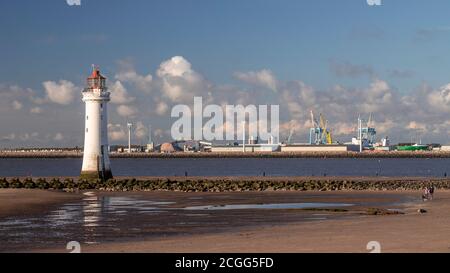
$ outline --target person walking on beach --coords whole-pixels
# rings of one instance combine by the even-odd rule
[[[430,191],[428,186],[424,188],[424,192],[422,196],[422,198],[424,202],[429,200]]]
[[[434,192],[435,190],[434,185],[431,185],[429,189],[430,200],[433,200],[434,196]]]

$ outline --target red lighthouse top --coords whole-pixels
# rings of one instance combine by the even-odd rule
[[[101,75],[99,68],[94,66],[93,69],[92,73],[89,77],[88,79],[98,79],[98,78],[102,79],[106,79],[105,77]]]
[[[88,89],[95,89],[102,88],[106,88],[106,79],[105,77],[101,75],[99,68],[93,65],[93,69],[92,74],[88,77],[87,81]]]

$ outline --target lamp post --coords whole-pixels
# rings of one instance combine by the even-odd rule
[[[132,123],[127,123],[128,131],[128,153],[131,153],[131,135]]]

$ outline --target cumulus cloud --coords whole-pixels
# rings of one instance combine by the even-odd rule
[[[43,85],[48,98],[51,102],[63,105],[68,105],[73,101],[75,93],[80,91],[72,82],[64,80],[60,80],[59,82],[49,81],[44,82]]]
[[[426,124],[420,122],[414,121],[412,121],[408,123],[407,126],[405,126],[406,129],[417,130],[426,130],[427,127]]]
[[[134,117],[136,115],[137,111],[135,108],[127,105],[119,105],[117,108],[117,112],[120,116],[130,118],[130,117]]]
[[[30,113],[35,114],[39,114],[43,112],[41,111],[43,111],[41,107],[34,107],[30,109]]]
[[[306,142],[309,137],[309,130],[311,126],[310,111],[314,111],[315,115],[324,114],[335,139],[344,142],[349,141],[356,133],[356,121],[359,115],[365,119],[373,112],[375,119],[374,124],[379,134],[378,138],[388,136],[394,141],[409,141],[418,129],[424,133],[423,140],[448,142],[446,135],[450,134],[450,84],[437,88],[424,84],[413,90],[400,92],[389,80],[373,76],[370,66],[359,68],[341,68],[341,75],[371,75],[369,83],[358,87],[344,85],[340,83],[324,88],[319,88],[301,80],[283,81],[277,80],[271,70],[267,70],[233,73],[235,78],[248,84],[251,88],[230,84],[215,84],[208,81],[205,76],[194,70],[194,66],[183,56],[176,56],[161,62],[157,70],[149,74],[139,75],[131,65],[127,67],[121,66],[113,82],[108,82],[111,93],[111,101],[114,105],[110,118],[108,128],[111,141],[126,141],[127,137],[126,121],[133,122],[133,137],[145,141],[148,123],[152,125],[157,141],[169,141],[171,121],[168,116],[173,105],[180,103],[192,105],[194,96],[202,96],[204,104],[216,104],[224,107],[228,104],[276,104],[280,105],[280,138],[284,141],[293,129],[295,141]],[[47,129],[57,127],[63,139],[59,143],[76,143],[72,145],[82,145],[83,134],[77,135],[77,131],[82,131],[82,113],[84,105],[80,100],[67,107],[55,107],[59,105],[69,105],[79,94],[80,90],[70,81],[48,81],[43,84],[43,89],[35,91],[17,86],[0,85],[0,121],[5,129],[15,126],[38,127],[39,136],[35,137],[18,132],[12,134],[6,129],[0,130],[0,137],[5,145],[22,145],[33,142],[46,146],[54,144],[57,135],[53,133],[49,134]],[[53,115],[36,115],[44,111]],[[9,115],[14,109],[21,110]],[[80,128],[73,128],[75,124],[79,124]],[[143,91],[151,89],[151,94]],[[401,76],[400,70],[397,76]]]
[[[39,133],[37,132],[28,133],[24,132],[26,133],[11,133],[0,137],[0,142],[9,142],[18,141],[25,142],[34,141],[38,139],[39,137]]]
[[[429,104],[436,109],[443,112],[450,112],[450,83],[440,88],[440,90],[430,92],[427,98]]]
[[[3,142],[8,142],[12,141],[16,139],[16,135],[14,133],[10,133],[12,134],[5,135],[0,138],[0,141]]]
[[[26,88],[22,88],[16,85],[4,85],[0,84],[0,112],[6,112],[11,109],[14,110],[21,110],[24,106],[26,104],[32,103],[33,98],[37,95],[35,93],[32,89]]]
[[[157,72],[157,75],[162,78],[166,76],[181,77],[182,77],[193,72],[191,68],[191,63],[187,61],[184,57],[180,56],[174,56],[174,57],[161,63],[159,68]]]
[[[15,99],[12,103],[13,109],[16,110],[21,110],[23,108],[23,104],[20,102],[16,100]]]
[[[56,133],[54,137],[53,138],[54,141],[60,141],[64,140],[64,137],[62,133]]]
[[[259,71],[239,72],[234,73],[234,77],[243,82],[262,87],[267,88],[275,92],[277,91],[277,80],[273,73],[269,70],[268,69],[264,69]]]
[[[367,112],[376,112],[380,111],[385,108],[389,107],[393,102],[395,102],[393,93],[390,87],[386,81],[375,79],[370,85],[370,86],[363,94],[366,98],[363,104],[361,110],[365,110]]]
[[[111,103],[116,104],[127,104],[133,102],[135,99],[135,97],[131,96],[128,92],[127,90],[120,81],[116,81],[115,83],[110,86],[111,98]]]
[[[135,124],[135,126],[134,133],[137,139],[142,141],[146,137],[148,136],[148,128],[140,121]]]
[[[128,139],[128,135],[124,127],[120,124],[110,124],[112,123],[108,124],[108,131],[109,139],[112,141],[123,141]]]
[[[135,85],[139,90],[144,91],[151,91],[152,84],[153,80],[153,76],[151,74],[145,75],[139,75],[136,71],[132,70],[128,70],[124,71],[121,71],[114,77],[118,80],[123,82],[127,82]]]
[[[161,81],[162,90],[164,96],[173,102],[187,102],[192,101],[195,95],[201,95],[207,93],[209,89],[209,83],[198,73],[191,68],[191,63],[181,56],[176,56],[161,63],[159,68],[157,71],[157,75]]]
[[[39,134],[40,133],[34,132],[32,133],[23,133],[19,135],[18,134],[18,139],[21,141],[30,141],[34,139],[38,138]]]
[[[169,108],[168,104],[163,101],[162,101],[158,103],[157,104],[155,110],[155,111],[158,115],[162,116],[168,113]]]

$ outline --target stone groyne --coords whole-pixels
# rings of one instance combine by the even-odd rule
[[[123,178],[111,179],[107,181],[94,181],[80,180],[76,178],[0,178],[0,188],[48,189],[69,191],[84,190],[125,191],[168,191],[191,192],[229,192],[252,191],[325,191],[358,190],[380,191],[391,190],[420,190],[427,186],[433,185],[438,189],[450,189],[450,179],[428,178],[369,178],[319,177],[288,177],[284,178],[280,177],[273,178],[267,177],[212,177],[208,178],[192,177],[150,177],[146,178]]]

